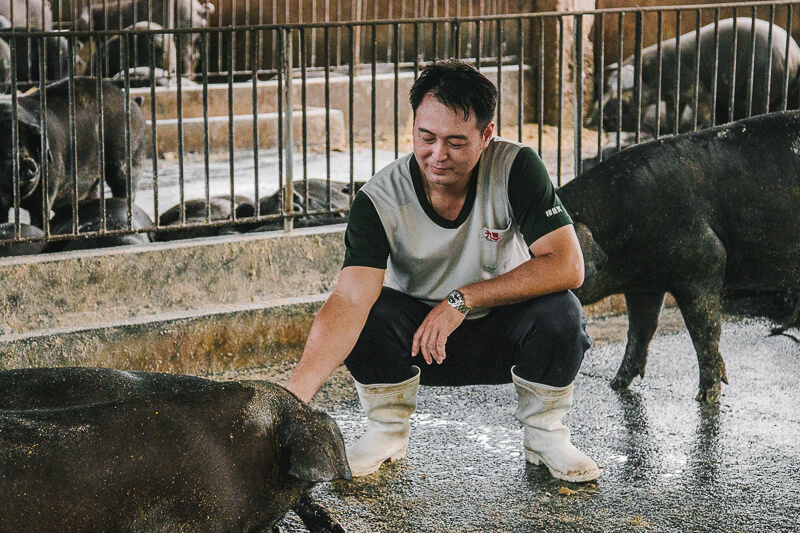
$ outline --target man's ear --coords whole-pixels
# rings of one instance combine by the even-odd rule
[[[487,147],[490,140],[493,137],[496,124],[493,120],[486,127],[482,135],[482,142],[483,148]]]

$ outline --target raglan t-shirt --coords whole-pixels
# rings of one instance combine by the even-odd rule
[[[529,246],[542,236],[572,222],[562,205],[541,159],[532,149],[516,142],[494,137],[484,151],[471,177],[464,205],[455,220],[447,220],[436,213],[426,196],[419,166],[412,153],[400,158],[376,174],[355,196],[350,212],[345,238],[346,253],[343,266],[363,266],[387,270],[386,285],[433,305],[443,300],[449,292],[458,287],[507,272],[530,258]],[[467,318],[483,316],[489,310],[474,310]]]

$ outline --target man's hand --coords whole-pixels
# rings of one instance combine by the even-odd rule
[[[449,335],[464,321],[465,315],[455,309],[445,300],[432,309],[413,336],[412,351],[412,358],[421,352],[425,360],[430,365],[434,359],[440,365],[445,358],[445,346]]]

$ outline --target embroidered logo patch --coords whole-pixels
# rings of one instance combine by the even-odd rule
[[[549,217],[555,214],[562,212],[562,210],[561,206],[557,206],[555,207],[550,209],[545,212],[546,216]]]
[[[499,233],[497,232],[492,231],[488,229],[484,229],[484,238],[488,241],[493,242],[497,242],[499,239]]]

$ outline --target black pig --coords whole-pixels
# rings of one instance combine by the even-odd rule
[[[584,305],[617,293],[625,294],[629,319],[628,339],[624,359],[611,385],[616,389],[626,389],[635,377],[644,375],[648,345],[655,331],[666,291],[674,295],[696,349],[700,372],[698,400],[716,401],[727,378],[719,346],[722,295],[752,290],[775,291],[798,288],[800,284],[800,225],[796,224],[800,206],[800,112],[792,111],[760,116],[693,133],[666,137],[628,148],[560,188],[557,193],[574,220],[583,251],[586,267],[585,284],[575,292]]]
[[[128,195],[127,172],[127,151],[125,135],[125,97],[123,91],[110,82],[103,83],[103,144],[104,168],[100,166],[96,82],[95,78],[79,78],[74,80],[76,153],[75,180],[73,180],[73,159],[70,152],[69,87],[67,80],[46,85],[46,132],[47,148],[46,159],[42,155],[40,96],[37,92],[19,98],[17,113],[19,128],[19,191],[20,205],[29,212],[31,224],[41,228],[43,224],[43,210],[49,219],[49,210],[57,212],[71,207],[76,189],[78,203],[98,196],[98,184],[104,177],[114,197],[124,198]],[[7,221],[7,211],[14,203],[12,115],[11,102],[0,103],[0,222]],[[130,187],[131,197],[136,192],[146,144],[146,121],[138,104],[130,102]],[[47,207],[43,209],[43,182],[47,185]],[[46,167],[46,178],[42,175]]]
[[[255,381],[221,383],[189,376],[82,368],[20,369],[0,372],[0,486],[0,532],[67,531],[183,531],[188,532],[267,531],[292,507],[313,531],[344,531],[305,495],[316,482],[350,477],[341,434],[329,415],[310,409],[278,384]]]
[[[45,246],[44,238],[44,232],[37,227],[22,223],[20,225],[18,234],[15,230],[15,223],[4,223],[0,225],[0,257],[6,257],[28,255],[32,255],[42,252]],[[35,238],[43,238],[40,240],[24,241],[20,242],[19,239],[32,239]]]
[[[78,234],[97,232],[123,230],[133,231],[154,228],[153,222],[147,213],[135,204],[131,204],[130,215],[130,228],[128,224],[128,209],[127,200],[122,198],[90,199],[78,208]],[[68,251],[101,248],[117,246],[141,244],[151,242],[149,234],[145,231],[135,233],[124,233],[87,237],[79,237],[69,240],[53,240],[47,243],[44,252]],[[57,213],[50,222],[50,231],[52,235],[72,234],[74,225],[71,209],[67,209],[62,212]],[[103,226],[103,210],[105,210],[105,230]]]
[[[748,103],[752,116],[781,108],[785,80],[789,85],[789,104],[796,106],[800,73],[800,49],[795,41],[781,28],[766,21],[741,18],[720,20],[718,37],[713,23],[701,28],[699,33],[694,31],[681,36],[679,51],[676,38],[661,42],[661,59],[656,44],[642,50],[642,110],[652,105],[666,105],[659,133],[691,131],[694,127],[694,85],[697,77],[699,84],[697,113],[698,127],[710,126],[712,96],[716,87],[715,122],[719,124],[748,116]],[[587,125],[598,125],[601,113],[604,127],[608,131],[621,127],[623,131],[635,131],[637,111],[634,105],[634,56],[626,58],[621,69],[615,64],[610,66],[602,100],[602,111],[597,107]],[[753,83],[751,102],[747,99],[751,69],[751,51],[754,45],[752,68]],[[641,126],[656,137],[655,121]],[[700,50],[699,65],[697,61],[696,47],[699,39]],[[728,107],[733,92],[733,116]],[[657,102],[659,91],[659,78],[661,85],[660,93],[663,102]],[[680,78],[680,87],[676,95],[677,74]],[[676,105],[679,123],[675,125]],[[715,63],[718,56],[718,62],[715,79]],[[734,37],[738,43],[734,49]],[[716,56],[717,40],[719,52]],[[622,114],[618,110],[621,102]]]
[[[92,3],[84,9],[75,26],[81,30],[119,30],[143,21],[155,22],[166,28],[203,28],[208,26],[208,17],[216,11],[214,5],[208,2],[202,3],[197,0],[177,0],[173,3],[162,0],[120,0],[105,3],[101,2]],[[181,67],[181,72],[185,74],[193,72],[199,63],[200,56],[199,47],[199,34],[178,34],[175,39],[178,44],[178,55]],[[175,13],[169,13],[169,6],[174,6]]]
[[[325,213],[329,210],[329,201],[331,211],[346,209],[350,207],[350,184],[338,182],[330,182],[330,196],[328,190],[328,181],[321,179],[309,179],[305,181],[298,181],[293,183],[293,212],[303,212],[306,208],[306,189],[307,193],[307,209],[310,214],[294,217],[294,228],[300,228],[343,223],[347,223],[347,214],[340,212]],[[280,214],[285,195],[285,189],[281,188],[270,196],[264,197],[259,200],[260,215],[271,215]],[[255,226],[243,226],[242,230],[253,231],[271,231],[283,228],[283,222],[279,220],[255,223]],[[245,205],[236,211],[238,219],[256,215],[254,207]],[[358,191],[365,182],[355,182],[353,194]]]

